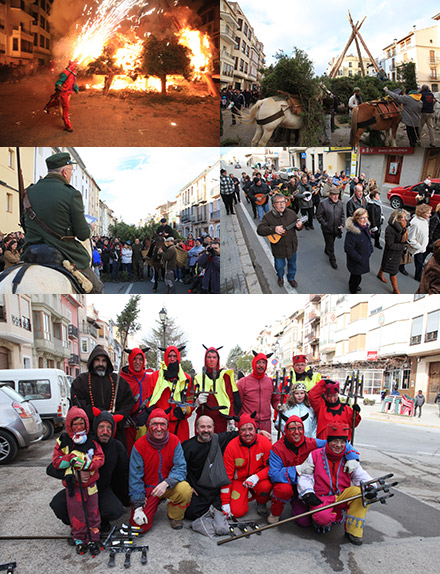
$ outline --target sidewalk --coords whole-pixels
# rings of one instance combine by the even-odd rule
[[[221,252],[222,254],[221,259],[220,292],[223,294],[261,294],[262,291],[257,279],[255,272],[240,226],[237,215],[226,215],[225,207],[222,202],[220,209],[220,214],[222,225]]]
[[[360,400],[361,412],[362,419],[367,419],[379,421],[410,425],[419,427],[436,428],[440,428],[440,421],[438,404],[425,404],[422,408],[422,414],[421,418],[415,417],[411,417],[404,415],[398,415],[385,413],[381,413],[382,403],[379,399],[374,406],[367,406],[362,404]]]

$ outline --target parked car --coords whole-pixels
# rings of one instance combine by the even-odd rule
[[[415,208],[417,204],[416,195],[427,186],[422,182],[417,183],[417,184],[405,186],[400,186],[390,189],[387,193],[387,197],[393,209],[399,209],[405,206]],[[440,179],[432,179],[432,186],[435,193],[431,199],[430,204],[434,211],[440,200]]]
[[[283,167],[278,170],[278,172],[282,181],[287,181],[300,170],[296,167],[286,167],[288,168]]]
[[[69,400],[70,394],[70,383],[64,371],[57,369],[2,369],[0,372],[0,387],[6,385],[14,389],[27,399],[31,400],[38,411],[43,421],[44,429],[44,435],[43,439],[46,440],[52,437],[56,429],[62,429],[70,404]]]
[[[32,443],[41,440],[43,436],[43,423],[36,409],[29,400],[27,400],[13,389],[8,386],[0,387],[0,465],[6,464],[12,461],[16,455],[19,448],[26,448]]]

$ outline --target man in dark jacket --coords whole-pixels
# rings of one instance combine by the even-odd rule
[[[97,345],[90,354],[87,364],[88,372],[82,373],[73,381],[71,389],[71,406],[78,406],[85,411],[92,426],[95,416],[93,408],[112,412],[114,407],[114,414],[122,414],[124,419],[129,415],[134,402],[134,398],[129,385],[124,379],[120,378],[117,393],[116,388],[117,375],[113,371],[113,365],[107,352],[102,346]],[[116,436],[125,446],[124,420],[118,423]]]
[[[364,196],[362,184],[357,184],[354,189],[354,193],[352,197],[348,201],[346,205],[346,214],[347,218],[352,216],[356,210],[360,208],[367,209],[367,202]]]
[[[201,254],[198,260],[198,265],[206,270],[205,271],[202,282],[202,293],[220,293],[220,245],[218,240],[214,240],[204,253]]]
[[[284,276],[286,260],[287,260],[287,278],[290,285],[296,289],[298,283],[295,281],[296,269],[296,254],[298,243],[296,233],[296,229],[301,230],[303,225],[294,211],[286,208],[286,198],[281,194],[275,194],[272,199],[272,210],[265,214],[257,229],[258,236],[267,236],[276,234],[281,236],[278,242],[271,244],[271,248],[274,258],[274,262],[278,278],[278,284],[281,288],[284,283]]]
[[[248,192],[252,197],[256,205],[257,213],[260,222],[265,214],[269,211],[269,198],[271,191],[267,183],[266,183],[260,178],[254,179],[254,184],[250,187]]]
[[[143,281],[143,265],[142,246],[140,242],[139,238],[135,238],[135,241],[132,248],[132,262],[134,278],[134,281]]]
[[[115,428],[115,421],[109,412],[103,411],[94,419],[93,432],[104,453],[105,459],[104,465],[99,470],[99,478],[97,482],[98,492],[98,502],[101,519],[101,531],[106,532],[110,530],[110,521],[118,519],[124,512],[123,506],[129,506],[128,487],[128,469],[129,459],[125,447],[116,439],[112,438]],[[57,517],[66,525],[70,525],[66,501],[66,489],[64,488],[56,494],[49,504]]]
[[[431,147],[435,147],[434,116],[434,105],[435,101],[433,93],[429,90],[429,86],[423,85],[421,89],[421,96],[422,105],[420,123],[420,137],[421,137],[423,130],[424,125],[427,124],[430,146]]]
[[[344,214],[343,203],[339,198],[339,191],[336,187],[332,187],[329,191],[329,197],[323,200],[319,205],[317,213],[317,220],[320,223],[325,242],[325,254],[328,255],[331,266],[335,269],[338,269],[334,249],[335,238],[341,238],[345,220]]]
[[[93,293],[102,293],[103,285],[91,268],[91,257],[88,250],[79,242],[89,240],[93,231],[85,218],[82,194],[70,185],[74,164],[68,152],[60,152],[45,159],[49,174],[27,189],[27,195],[30,205],[26,208],[24,217],[25,231],[24,251],[22,257],[23,261],[34,262],[61,263],[66,258],[93,283]]]
[[[314,229],[313,222],[313,197],[312,188],[310,184],[308,183],[306,175],[303,175],[299,184],[298,185],[298,192],[296,196],[299,202],[299,206],[301,210],[301,214],[304,216],[307,215],[308,219],[305,225],[305,230]]]

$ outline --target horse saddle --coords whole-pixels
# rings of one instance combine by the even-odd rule
[[[23,262],[42,265],[47,264],[62,266],[65,257],[55,248],[43,243],[30,245],[28,246],[23,254]]]
[[[402,107],[393,100],[388,96],[383,97],[383,98],[369,102],[369,104],[375,107],[376,114],[381,116],[384,120],[393,118],[401,114]]]

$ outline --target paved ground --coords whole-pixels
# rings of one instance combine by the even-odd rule
[[[242,123],[232,126],[231,121],[232,116],[230,110],[222,111],[223,123],[223,134],[221,138],[221,144],[226,146],[225,141],[229,147],[236,145],[242,147],[249,147],[255,132],[255,124],[251,124],[246,119],[247,110],[245,110]],[[338,127],[332,135],[331,143],[332,147],[349,146],[350,134],[350,128],[349,124],[344,124],[340,125],[336,122]],[[400,123],[397,134],[396,143],[399,146],[408,146],[409,144],[404,125]],[[276,145],[280,146],[289,145],[293,146],[297,145],[301,146],[301,142],[295,142],[293,133],[290,142],[269,140],[268,145]],[[429,140],[427,128],[424,128],[421,139],[421,144],[424,148],[429,146]],[[440,146],[440,134],[438,130],[436,132],[436,144]]]

